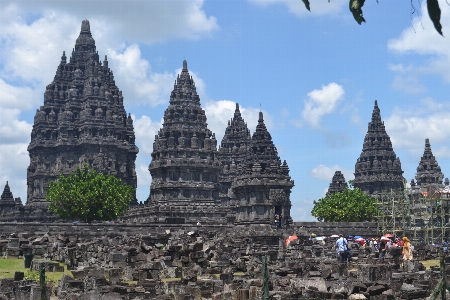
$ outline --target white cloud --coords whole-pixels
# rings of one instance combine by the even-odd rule
[[[134,115],[132,115],[136,140],[139,144],[138,146],[140,149],[140,154],[148,155],[150,158],[150,155],[153,150],[153,144],[155,136],[158,132],[161,127],[162,129],[162,125],[163,119],[159,122],[153,121],[147,116],[143,116],[139,119],[136,120]]]
[[[110,67],[114,72],[117,85],[122,88],[127,103],[136,103],[149,104],[152,106],[167,102],[176,77],[175,73],[157,73],[151,72],[151,67],[147,60],[143,59],[138,45],[133,44],[120,51],[108,49],[108,60],[112,62]]]
[[[205,104],[204,107],[207,119],[208,127],[215,134],[219,145],[221,141],[225,132],[225,130],[228,125],[228,120],[234,117],[234,112],[236,107],[236,103],[232,101],[228,100],[221,100],[217,101],[210,101]],[[245,108],[245,107],[240,106],[241,114],[244,120],[247,124],[247,126],[251,133],[255,131],[256,127],[259,117],[259,109],[250,107]],[[272,116],[263,110],[264,121],[269,131],[273,124]]]
[[[348,181],[354,179],[354,175],[352,170],[349,170],[338,165],[333,165],[335,166],[328,167],[324,165],[318,165],[318,166],[314,168],[309,172],[312,177],[329,182],[331,182],[333,176],[336,171],[341,171],[344,175],[345,180]]]
[[[103,24],[104,30],[114,34],[115,39],[131,42],[140,42],[150,44],[179,38],[188,39],[197,39],[208,35],[219,28],[216,18],[212,16],[207,16],[203,8],[204,0],[180,1],[154,0],[150,1],[118,1],[106,3],[100,0],[72,0],[58,1],[36,0],[32,1],[22,0],[15,0],[8,3],[2,3],[2,6],[9,7],[9,11],[21,11],[22,13],[43,14],[51,12],[58,16],[65,12],[69,12],[79,22],[75,24],[80,25],[82,19],[97,20]]]
[[[0,106],[0,144],[11,144],[29,142],[31,133],[32,125],[24,121],[19,121],[18,119],[20,112],[18,109],[12,109],[4,108]]]
[[[450,128],[450,102],[438,102],[429,98],[424,98],[419,105],[406,109],[402,107],[396,107],[390,117],[385,120],[386,129],[391,138],[393,145],[395,149],[404,149],[415,155],[421,155],[423,152],[425,138],[429,138],[434,153],[436,157],[449,157],[446,151],[450,146],[449,142],[450,138],[450,131],[447,129]]]
[[[39,104],[39,94],[43,95],[43,91],[39,92],[28,87],[19,87],[11,85],[7,83],[0,77],[0,107],[6,109],[6,108],[13,109],[30,109],[34,107]]]
[[[415,92],[420,92],[425,88],[420,85],[417,86],[420,76],[427,74],[437,74],[443,77],[446,82],[450,83],[450,40],[439,35],[436,31],[431,21],[428,16],[426,0],[424,1],[421,8],[421,19],[417,17],[413,19],[413,25],[406,28],[399,37],[389,40],[388,45],[388,49],[396,53],[403,54],[415,54],[424,56],[427,60],[423,65],[413,65],[405,67],[400,65],[395,68],[389,68],[398,73],[393,83],[393,87],[410,93]],[[440,6],[441,10],[441,22],[445,35],[446,31],[450,32],[450,6],[443,2]]]
[[[310,4],[311,11],[307,10],[304,3],[299,0],[247,0],[251,3],[262,7],[266,7],[270,5],[276,4],[280,4],[284,5],[288,8],[290,13],[292,13],[298,17],[302,17],[314,15],[338,15],[341,11],[345,4],[345,1],[330,1],[332,2],[324,1],[311,1],[311,6]]]
[[[323,116],[331,113],[335,110],[337,102],[342,99],[345,92],[343,88],[338,84],[333,82],[323,87],[319,90],[314,90],[308,93],[308,98],[305,102],[304,108],[302,112],[302,116],[306,123],[308,123],[311,127],[316,128],[320,128],[320,121]]]
[[[145,201],[149,194],[149,190],[151,183],[151,176],[148,167],[151,161],[151,153],[153,150],[154,137],[162,126],[163,119],[159,122],[153,121],[147,116],[143,115],[140,119],[136,119],[135,115],[132,115],[136,140],[136,144],[139,148],[139,152],[137,156],[136,163],[137,183],[138,187],[137,192],[137,197],[139,201]]]

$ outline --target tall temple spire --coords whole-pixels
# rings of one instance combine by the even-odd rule
[[[13,200],[14,198],[12,193],[11,192],[8,181],[7,181],[2,194],[1,196],[1,200],[11,199]]]
[[[205,209],[214,208],[219,198],[219,185],[218,180],[220,167],[220,163],[217,157],[217,141],[214,134],[207,127],[205,111],[201,108],[200,99],[196,91],[195,84],[187,69],[187,62],[183,61],[183,71],[178,76],[173,90],[170,96],[169,105],[165,111],[163,125],[156,136],[153,146],[152,159],[149,168],[152,178],[149,197],[146,201],[161,212],[173,206],[185,211],[194,207]],[[187,219],[196,217],[192,215],[184,215]]]
[[[365,137],[362,152],[355,165],[355,175],[354,186],[359,188],[370,195],[375,195],[384,190],[397,189],[402,189],[404,179],[400,161],[394,152],[390,138],[386,131],[384,123],[381,118],[380,110],[376,100],[374,107],[371,120],[368,125],[368,131]]]
[[[441,171],[441,169],[435,157],[432,152],[430,142],[428,138],[425,141],[425,147],[423,155],[417,168],[417,172],[415,177],[417,182],[417,185],[422,187],[431,184],[435,184],[442,185],[444,175]]]
[[[7,181],[2,194],[1,193],[0,202],[0,212],[4,212],[14,208],[14,207],[18,206],[22,206],[22,204],[20,198],[14,198],[12,193],[10,189],[8,181]]]
[[[259,111],[259,118],[257,126],[251,140],[251,144],[246,154],[245,161],[242,162],[238,170],[238,174],[232,184],[232,188],[236,198],[236,224],[248,224],[253,223],[272,224],[276,213],[284,215],[282,221],[284,225],[293,221],[290,212],[291,205],[290,194],[294,183],[289,175],[289,168],[286,162],[282,164],[276,148],[268,131],[264,122],[263,113]]]
[[[116,176],[129,185],[135,188],[138,184],[135,170],[135,161],[138,150],[135,144],[135,136],[131,118],[127,118],[127,114],[123,105],[124,97],[115,83],[113,74],[107,63],[101,64],[90,29],[89,20],[82,20],[81,29],[68,63],[64,51],[56,71],[53,81],[48,85],[44,94],[44,103],[36,112],[29,147],[30,163],[27,174],[28,191],[27,196],[27,204],[48,205],[45,196],[50,181],[56,180],[58,174],[68,175],[86,163],[91,168],[103,173]]]
[[[330,194],[338,192],[341,192],[347,188],[348,188],[348,185],[346,181],[345,180],[344,175],[340,172],[342,171],[335,171],[335,173],[333,176],[332,181],[327,192],[327,195]]]
[[[250,132],[243,118],[242,118],[238,103],[236,103],[236,107],[233,118],[229,121],[219,149],[218,157],[221,163],[220,179],[221,187],[220,197],[224,206],[229,205],[235,199],[231,189],[232,182],[237,175],[238,169],[245,160],[247,151],[250,147],[251,143],[251,139]]]

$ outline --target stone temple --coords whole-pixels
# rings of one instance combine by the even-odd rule
[[[238,167],[245,161],[247,153],[250,149],[252,139],[251,136],[250,131],[241,115],[238,103],[236,106],[234,116],[229,122],[218,150],[218,156],[221,163],[221,168],[219,176],[219,181],[221,185],[221,189],[219,195],[223,206],[231,206],[235,205],[235,196],[231,185],[238,174]]]
[[[31,135],[31,141],[28,147],[30,162],[27,172],[27,205],[34,205],[47,204],[45,197],[49,182],[55,180],[59,174],[68,175],[87,162],[89,167],[105,174],[114,175],[134,188],[138,184],[135,169],[135,162],[138,149],[135,144],[135,136],[131,116],[126,114],[123,103],[122,93],[115,83],[113,73],[109,67],[106,55],[102,64],[96,49],[95,42],[91,34],[89,21],[83,20],[81,27],[81,31],[68,62],[64,51],[53,81],[47,86],[44,95],[44,105],[37,110]]]
[[[292,219],[290,215],[291,204],[290,197],[291,190],[294,184],[289,175],[289,168],[286,162],[281,163],[280,157],[264,122],[263,113],[260,112],[257,126],[251,140],[251,145],[247,149],[245,158],[237,168],[237,175],[233,181],[232,186],[236,199],[235,207],[237,224],[261,224],[273,223],[275,213],[282,214],[282,223],[291,223]]]
[[[293,221],[290,215],[290,193],[294,184],[290,179],[287,163],[282,164],[265,124],[261,112],[255,133],[252,137],[241,115],[238,103],[234,114],[227,127],[219,151],[217,149],[217,141],[214,134],[207,127],[205,112],[201,107],[195,84],[187,68],[187,62],[184,60],[182,71],[176,81],[170,97],[169,105],[165,112],[163,126],[155,137],[151,161],[149,168],[152,178],[150,193],[146,203],[151,208],[147,211],[159,220],[165,218],[171,222],[180,222],[209,219],[214,219],[218,222],[239,224],[256,223],[270,224],[276,212],[283,214],[285,223]]]
[[[162,209],[166,208],[175,207],[180,210],[208,209],[219,205],[219,179],[220,163],[217,153],[217,141],[214,134],[207,127],[205,111],[200,107],[200,99],[196,91],[195,84],[187,69],[187,62],[184,60],[182,71],[175,82],[174,89],[171,94],[169,107],[165,110],[163,126],[155,137],[153,146],[152,159],[149,168],[152,178],[152,183],[150,189],[150,195],[147,201],[151,205]]]
[[[384,123],[381,119],[380,111],[376,99],[372,115],[372,119],[368,126],[368,131],[365,137],[362,152],[355,165],[355,173],[354,186],[359,188],[367,194],[375,196],[382,191],[395,190],[403,189],[404,185],[404,180],[400,160],[394,152],[390,138],[386,131]]]
[[[342,171],[335,171],[335,173],[333,176],[332,181],[327,192],[327,196],[329,194],[337,193],[335,192],[341,192],[348,188],[348,185],[346,181],[345,180],[344,175],[340,172]]]
[[[22,205],[20,197],[18,198],[14,198],[9,186],[8,182],[6,182],[6,184],[0,198],[0,212],[8,212],[18,206]]]
[[[209,129],[205,112],[202,108],[195,84],[184,60],[182,70],[175,82],[168,106],[165,112],[163,125],[155,137],[149,171],[152,177],[149,196],[144,205],[132,206],[121,220],[126,222],[143,223],[191,223],[196,221],[247,226],[251,224],[273,224],[275,213],[282,214],[282,225],[292,223],[290,194],[294,184],[286,161],[282,162],[260,111],[257,128],[252,136],[243,118],[238,103],[219,147],[214,133]],[[36,113],[29,146],[30,164],[27,170],[27,206],[22,206],[20,200],[14,199],[7,183],[0,202],[0,211],[15,211],[3,216],[0,220],[54,220],[55,216],[47,213],[45,194],[50,181],[56,180],[60,174],[68,175],[87,162],[89,167],[105,174],[113,175],[135,188],[137,184],[135,163],[137,152],[132,118],[124,109],[122,93],[116,85],[106,57],[101,62],[90,29],[89,21],[84,20],[73,50],[69,58],[63,53],[53,81],[48,85],[44,94],[44,104]],[[361,154],[356,163],[354,185],[369,195],[376,197],[381,191],[403,189],[404,181],[400,160],[395,153],[381,117],[378,105],[376,100]],[[419,186],[436,183],[442,185],[443,175],[426,139],[424,154],[417,170],[416,179]],[[348,187],[342,172],[336,171],[327,193],[339,192]],[[447,178],[445,184],[450,185]]]
[[[441,171],[441,169],[435,157],[432,152],[430,143],[429,139],[425,139],[425,147],[423,155],[417,168],[417,172],[415,177],[417,186],[425,187],[426,186],[432,184],[442,185],[444,177],[444,175]]]

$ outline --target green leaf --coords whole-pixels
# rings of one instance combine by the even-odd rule
[[[363,16],[362,7],[364,4],[365,0],[350,0],[349,3],[349,8],[353,15],[356,22],[360,25],[363,23],[361,22],[366,22]]]
[[[304,3],[307,10],[310,11],[310,5],[309,0],[302,0]]]
[[[438,0],[427,0],[427,7],[429,16],[435,28],[439,34],[443,36],[442,29],[442,25],[440,24],[441,10],[439,6]]]

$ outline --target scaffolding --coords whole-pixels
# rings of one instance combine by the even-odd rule
[[[388,233],[400,238],[406,236],[416,244],[441,244],[443,237],[450,237],[450,186],[444,186],[431,184],[425,187],[411,187],[398,190],[383,191],[378,194],[377,199],[377,204],[379,208],[379,213],[377,217],[378,231],[380,235]]]

